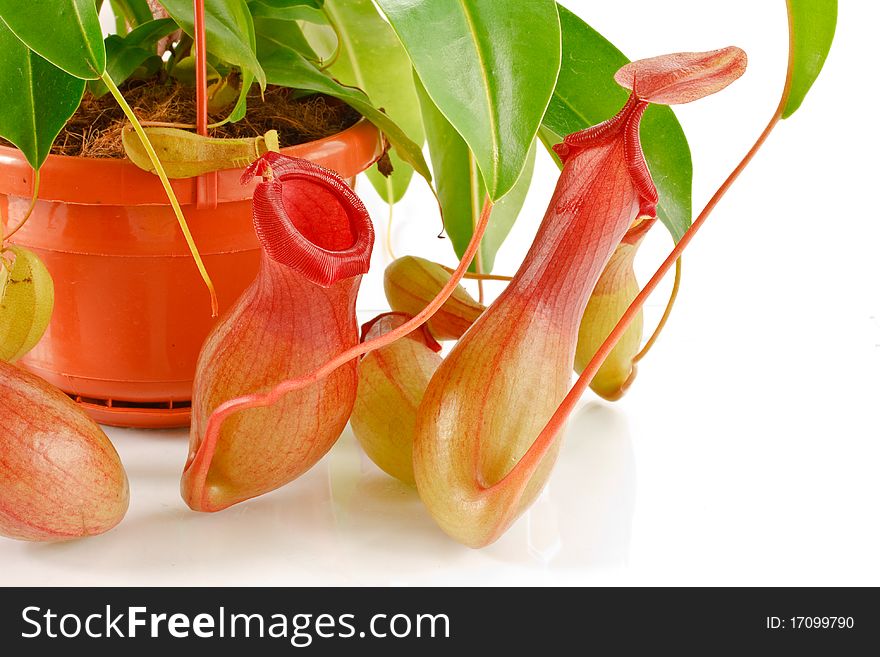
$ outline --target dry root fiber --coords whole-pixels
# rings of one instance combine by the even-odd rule
[[[296,91],[282,87],[269,87],[262,98],[255,86],[249,98],[247,117],[236,123],[230,123],[209,131],[209,136],[220,138],[253,138],[272,129],[278,130],[281,147],[290,146],[329,136],[354,124],[360,118],[357,112],[339,100],[321,95],[296,97]],[[96,158],[125,158],[120,129],[128,123],[121,109],[109,94],[96,99],[87,91],[79,108],[55,141],[51,152],[55,154]],[[131,83],[122,91],[141,122],[153,122],[191,124],[195,121],[195,89],[174,82],[160,83]],[[226,113],[210,117],[213,123],[225,119]]]

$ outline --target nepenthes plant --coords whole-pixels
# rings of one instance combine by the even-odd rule
[[[745,72],[746,54],[733,47],[707,53],[681,53],[642,60],[621,67],[613,78],[631,93],[628,101],[616,115],[599,124],[567,135],[554,149],[564,165],[555,192],[531,250],[504,292],[469,326],[443,362],[429,367],[385,369],[387,384],[414,387],[417,404],[411,440],[400,440],[399,427],[391,427],[385,445],[360,417],[354,429],[381,467],[407,481],[410,472],[387,454],[412,452],[413,478],[432,516],[452,538],[476,548],[495,541],[534,499],[549,477],[564,423],[581,394],[639,314],[645,299],[674,264],[710,212],[780,119],[795,109],[808,88],[798,76],[797,6],[790,6],[791,35],[789,72],[780,104],[766,130],[681,239],[651,281],[631,301],[604,339],[594,337],[580,355],[580,376],[572,389],[568,389],[578,340],[588,303],[605,268],[615,255],[614,269],[600,293],[632,297],[631,252],[656,219],[660,198],[641,148],[639,125],[647,105],[687,103],[722,89]],[[307,375],[281,382],[270,390],[226,401],[209,417],[199,443],[215,450],[223,426],[241,413],[274,407],[289,395],[313,385],[355,358],[389,349],[441,312],[453,318],[461,314],[462,300],[458,286],[475,256],[492,214],[493,203],[488,197],[460,263],[447,279],[422,265],[423,282],[440,288],[431,299],[419,285],[391,285],[389,297],[402,292],[412,318],[387,323],[385,331],[368,332],[366,341],[338,355]],[[611,398],[631,381],[632,354],[623,377],[607,389]],[[438,337],[456,337],[443,329],[435,322]],[[800,98],[792,95],[794,81],[801,83]],[[373,412],[395,414],[391,406]]]
[[[369,268],[375,229],[362,201],[339,175],[314,164],[280,155],[273,133],[221,144],[170,125],[142,129],[128,107],[132,124],[122,136],[131,158],[164,178],[195,175],[254,160],[243,181],[259,178],[253,202],[253,225],[263,251],[260,274],[219,322],[202,349],[196,378],[189,452],[180,484],[184,500],[196,511],[216,512],[273,490],[305,473],[331,449],[349,421],[365,452],[388,474],[415,486],[431,517],[454,540],[471,547],[489,546],[527,509],[550,478],[566,421],[588,386],[605,399],[618,399],[633,383],[637,365],[659,330],[642,346],[642,307],[673,267],[679,282],[682,252],[779,121],[797,110],[821,69],[833,36],[837,3],[826,0],[788,0],[789,64],[781,100],[765,130],[691,224],[690,189],[691,164],[686,139],[669,105],[688,103],[722,90],[746,72],[746,54],[738,48],[678,53],[630,62],[577,16],[550,0],[456,0],[375,0],[381,15],[371,2],[317,2],[340,45],[329,61],[303,68],[297,47],[274,46],[278,22],[303,3],[232,3],[245,24],[257,29],[256,64],[240,66],[240,103],[258,68],[270,78],[314,91],[332,89],[380,126],[390,148],[370,178],[387,202],[399,200],[414,170],[423,175],[438,199],[445,230],[460,260],[453,269],[411,255],[395,260],[384,273],[390,311],[358,328],[355,309],[360,280]],[[20,469],[28,467],[38,413],[23,413],[23,390],[61,419],[64,438],[81,447],[87,475],[102,485],[76,492],[94,518],[81,534],[100,533],[119,522],[129,495],[123,471],[100,429],[82,421],[58,395],[4,364],[0,379],[16,396],[5,404],[20,417],[8,446]],[[531,248],[513,277],[491,274],[494,257],[521,208],[539,141],[550,151],[561,169],[552,197]],[[388,115],[334,78],[337,74],[381,99],[386,92],[363,52],[341,49],[360,29],[376,32],[402,69],[406,96],[391,101]],[[646,233],[662,222],[677,243],[651,279],[640,287],[633,264]],[[12,509],[3,518],[3,534],[39,540],[73,536],[62,520],[25,499],[45,525],[30,529]],[[0,35],[33,60],[24,42],[61,64],[68,60],[33,34],[32,11],[0,24]],[[494,302],[473,298],[460,286],[464,278],[506,280],[506,288]],[[104,86],[126,106],[104,60],[66,73]],[[162,3],[186,30],[188,0]],[[432,156],[433,178],[418,148],[423,136]],[[206,0],[209,20],[231,3]],[[29,333],[15,344],[15,355],[26,349],[35,337]],[[36,170],[47,148],[34,146]],[[2,13],[24,3],[3,0]],[[73,9],[95,5],[71,0]]]

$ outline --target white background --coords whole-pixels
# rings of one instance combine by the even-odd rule
[[[348,430],[331,454],[303,478],[274,493],[213,516],[190,513],[178,496],[178,478],[186,453],[186,433],[109,430],[131,478],[132,506],[125,523],[105,536],[63,545],[31,545],[0,539],[0,584],[66,584],[319,584],[880,584],[878,400],[880,396],[880,276],[875,117],[877,110],[875,32],[880,16],[875,2],[842,2],[837,37],[824,71],[799,113],[779,127],[688,251],[680,300],[660,342],[644,362],[631,393],[614,405],[588,397],[572,419],[557,470],[542,498],[497,544],[477,552],[451,542],[434,526],[413,491],[383,475],[364,458]],[[707,50],[735,43],[750,56],[748,74],[723,93],[677,109],[694,152],[694,208],[698,210],[755,139],[776,106],[785,71],[786,23],[783,0],[720,3],[686,0],[603,3],[569,0],[566,4],[634,58],[684,50]],[[395,211],[393,239],[396,250],[454,263],[448,242],[435,239],[439,219],[425,187],[417,183]],[[512,274],[530,243],[556,180],[555,167],[541,152],[534,185],[519,223],[499,256],[495,272]],[[382,307],[381,276],[388,257],[379,247],[360,302],[364,312]],[[643,281],[670,248],[668,235],[658,226],[639,256]],[[381,234],[385,229],[387,212],[364,179],[359,186]],[[649,328],[665,304],[665,288],[652,300],[646,319]]]

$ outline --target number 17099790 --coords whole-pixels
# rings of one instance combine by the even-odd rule
[[[776,616],[768,616],[766,619],[766,629],[852,629],[854,626],[854,618],[851,616],[795,616],[784,618]]]

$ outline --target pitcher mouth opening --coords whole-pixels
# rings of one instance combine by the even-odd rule
[[[364,204],[339,174],[308,161],[292,158],[270,152],[248,168],[243,178],[244,183],[255,175],[264,175],[264,180],[258,185],[253,198],[253,215],[255,231],[267,255],[274,260],[299,272],[316,284],[327,287],[342,279],[368,272],[375,235],[371,220]]]

